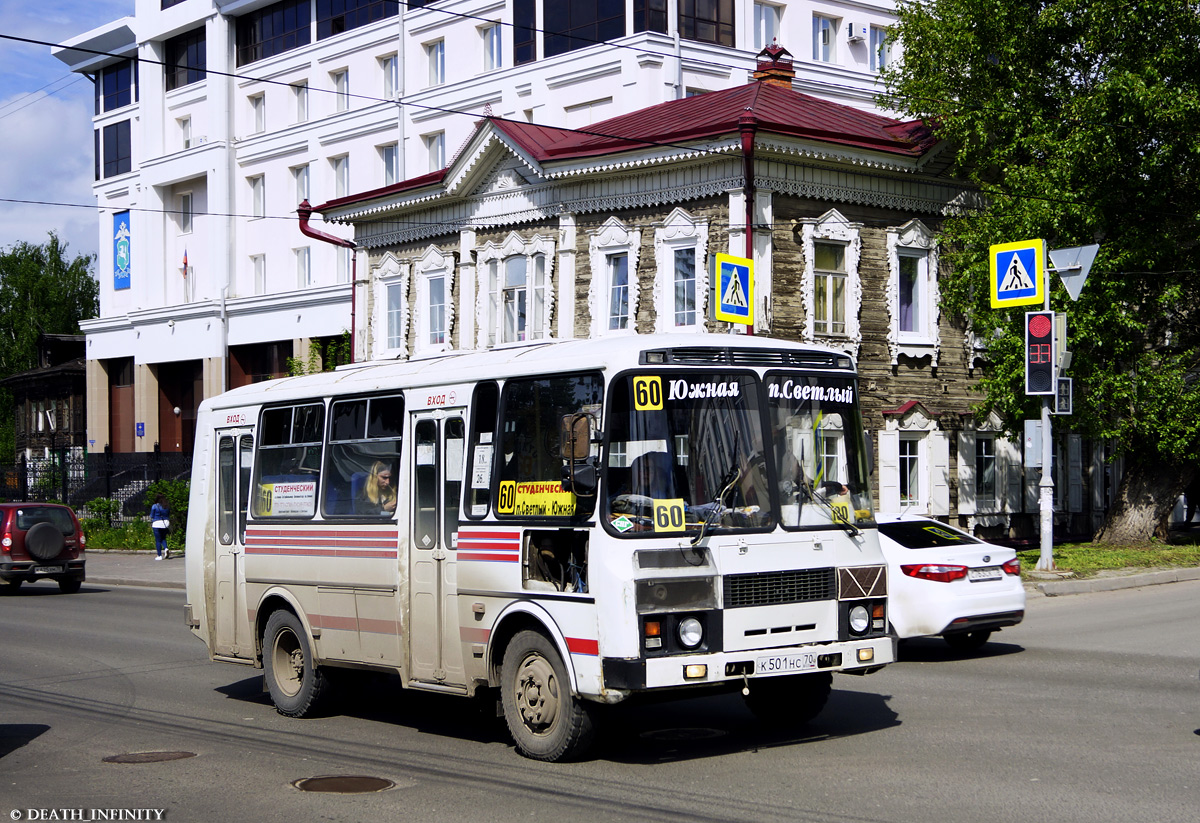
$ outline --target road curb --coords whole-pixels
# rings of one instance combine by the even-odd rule
[[[184,590],[186,585],[182,582],[172,581],[157,581],[144,579],[109,577],[94,577],[89,575],[86,579],[85,584],[130,586]]]
[[[1200,567],[1175,569],[1114,577],[1042,582],[1035,583],[1035,588],[1047,597],[1118,590],[1171,583],[1190,580],[1200,580]]]

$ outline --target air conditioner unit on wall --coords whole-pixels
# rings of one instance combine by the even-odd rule
[[[848,40],[851,42],[863,41],[867,38],[869,31],[868,24],[852,22],[848,24]]]

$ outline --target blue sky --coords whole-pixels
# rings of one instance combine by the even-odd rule
[[[96,253],[99,240],[93,184],[92,83],[84,76],[71,74],[64,64],[52,56],[49,48],[0,39],[0,134],[6,147],[0,169],[0,247],[8,247],[19,241],[42,244],[51,230],[68,244],[68,255]],[[59,43],[106,23],[134,13],[134,0],[0,0],[0,34]],[[11,202],[15,200],[76,204],[76,208]]]

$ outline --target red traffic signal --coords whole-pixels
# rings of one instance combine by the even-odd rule
[[[1056,391],[1056,357],[1054,349],[1054,312],[1026,312],[1025,317],[1025,391],[1027,395],[1054,395]]]

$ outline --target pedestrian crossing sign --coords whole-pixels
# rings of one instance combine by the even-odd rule
[[[1046,255],[1044,239],[1034,239],[1023,241],[994,245],[989,249],[991,296],[991,306],[995,308],[1039,304],[1044,304],[1045,262]]]
[[[715,254],[712,279],[714,293],[713,298],[714,320],[750,325],[754,323],[754,281],[752,260],[725,254]]]

